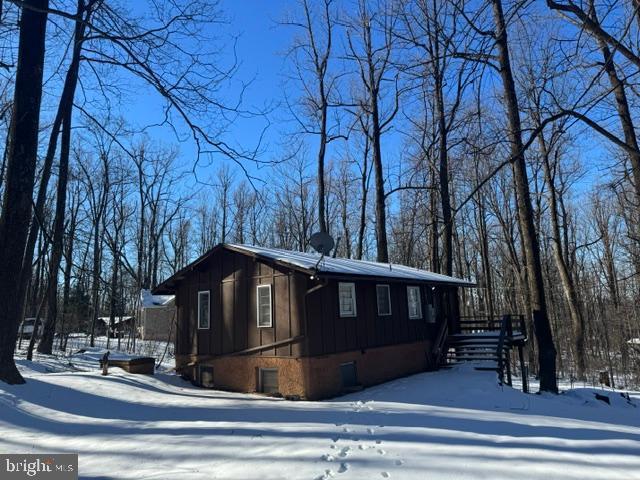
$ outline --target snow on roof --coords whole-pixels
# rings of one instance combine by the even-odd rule
[[[150,290],[142,289],[140,295],[141,308],[158,308],[162,307],[171,306],[175,300],[175,295],[153,295]]]
[[[131,316],[115,316],[114,319],[114,323],[117,324],[122,322],[126,322],[135,317]],[[104,317],[98,317],[98,319],[106,324],[110,324],[110,318],[111,317],[108,316]]]
[[[415,280],[454,284],[464,286],[475,286],[472,282],[403,265],[341,258],[333,258],[326,256],[318,263],[321,257],[319,254],[290,251],[280,249],[259,247],[250,245],[232,244],[227,244],[230,248],[250,253],[273,260],[312,271],[317,268],[317,272],[321,274],[339,274],[359,276],[384,277],[398,279]]]

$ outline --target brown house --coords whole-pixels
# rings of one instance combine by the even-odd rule
[[[325,257],[321,259],[320,255],[242,245],[220,244],[155,288],[153,294],[175,294],[177,310],[176,347],[176,369],[194,382],[203,386],[247,392],[279,393],[286,397],[314,399],[330,397],[351,389],[375,384],[431,368],[433,345],[446,323],[453,330],[458,319],[455,299],[458,287],[473,286],[471,282],[399,265]]]

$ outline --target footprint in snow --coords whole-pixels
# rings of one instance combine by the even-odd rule
[[[340,457],[344,457],[348,456],[350,451],[351,451],[351,447],[347,446],[343,448],[342,449],[339,454]]]
[[[383,449],[379,449],[378,448],[377,453],[381,455],[385,455],[386,453],[387,452]]]
[[[386,472],[381,472],[381,476],[384,478],[390,478],[390,476],[389,472],[388,472],[384,471]]]
[[[329,454],[326,454],[322,456],[322,460],[329,462],[330,462],[334,461],[335,457],[333,455]]]
[[[341,463],[339,470],[338,468],[338,473],[342,473],[346,472],[349,468],[349,464],[345,462]]]
[[[343,430],[343,432],[348,433],[352,432],[350,431],[352,430],[347,427],[344,427]]]
[[[367,448],[366,446],[361,444],[358,448],[361,450],[365,450]]]
[[[400,466],[404,464],[404,461],[399,459],[395,461],[395,465]]]
[[[317,479],[314,480],[327,480],[335,476],[334,472],[332,470],[328,469],[324,471],[326,472],[325,473],[315,478]]]
[[[375,434],[375,429],[371,428],[369,428],[368,427],[367,432],[372,435]]]
[[[382,441],[380,440],[376,440],[376,444],[378,444],[378,445],[382,443]]]

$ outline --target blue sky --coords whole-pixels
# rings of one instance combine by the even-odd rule
[[[228,25],[222,25],[219,34],[228,47],[223,57],[230,65],[233,61],[233,38],[237,36],[236,53],[240,64],[233,83],[229,85],[227,95],[231,103],[238,97],[241,82],[251,82],[244,94],[243,108],[261,110],[278,105],[282,98],[284,78],[283,74],[284,60],[283,54],[291,42],[293,31],[277,24],[286,9],[293,4],[293,0],[270,1],[266,0],[222,0],[221,6],[229,20]],[[141,126],[155,122],[161,115],[162,99],[148,87],[140,85],[140,93],[123,112],[127,119]],[[224,135],[225,141],[250,149],[257,146],[266,123],[263,118],[237,120]],[[271,160],[280,150],[283,128],[282,115],[275,112],[270,116],[272,123],[262,141],[261,160]],[[193,162],[194,148],[193,141],[180,142],[181,163],[190,169]],[[168,144],[174,143],[174,135],[166,128],[153,128],[147,132],[153,140]],[[216,157],[214,166],[202,167],[200,176],[213,175],[224,160]],[[244,163],[251,173],[261,177],[269,174],[269,169],[257,167],[249,163]]]
[[[231,43],[233,37],[238,36],[237,57],[241,64],[235,78],[238,82],[229,85],[229,91],[224,93],[232,100],[237,96],[239,83],[253,79],[244,96],[244,108],[255,109],[280,105],[270,116],[271,124],[262,143],[261,160],[273,160],[285,150],[287,140],[283,133],[295,127],[286,121],[288,117],[286,110],[282,105],[285,78],[284,73],[288,67],[283,55],[292,42],[294,32],[291,28],[278,24],[287,10],[297,10],[297,1],[290,0],[221,0],[221,7],[229,19],[229,25],[221,25],[219,35],[230,45],[226,54],[228,61],[232,61]],[[122,113],[128,120],[141,126],[155,122],[160,118],[162,101],[148,86],[140,85],[139,95],[128,96]],[[237,120],[224,135],[224,140],[244,148],[254,148],[266,123],[263,118]],[[607,152],[600,148],[593,148],[598,141],[592,134],[580,137],[583,141],[583,164],[589,171],[583,182],[590,185],[594,178],[601,175],[602,158],[606,158]],[[403,136],[395,132],[391,132],[385,137],[383,154],[386,166],[397,165],[403,150]],[[192,140],[180,143],[180,165],[190,170],[194,163],[194,146]],[[171,146],[177,142],[169,128],[154,128],[148,131],[152,140]],[[197,176],[203,180],[213,177],[224,161],[220,156],[211,162],[203,161]],[[271,168],[259,168],[245,161],[244,165],[250,173],[268,181],[273,172]],[[308,155],[312,159],[317,143],[317,137],[307,137]],[[329,152],[329,162],[340,147],[336,143]],[[295,88],[294,84],[290,83],[285,88]],[[295,92],[288,91],[288,95],[295,97]],[[503,113],[496,111],[495,116]]]

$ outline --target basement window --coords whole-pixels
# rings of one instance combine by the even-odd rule
[[[198,329],[210,329],[210,291],[198,291]]]
[[[356,365],[355,362],[348,362],[340,365],[341,382],[343,388],[348,388],[358,386]]]
[[[390,288],[389,285],[376,285],[377,303],[377,310],[379,316],[389,316],[392,314],[391,309]]]
[[[214,387],[214,370],[212,366],[202,365],[198,365],[198,382],[200,386],[209,388]]]
[[[258,285],[257,290],[257,326],[260,328],[265,328],[272,327],[272,302],[271,285]]]
[[[420,287],[416,286],[408,286],[407,291],[408,309],[409,319],[422,319],[422,307],[421,300]]]
[[[274,394],[279,392],[278,375],[278,368],[259,368],[259,390],[261,393]]]
[[[339,306],[340,317],[353,317],[357,316],[356,302],[355,283],[347,283],[341,282],[338,284]]]

